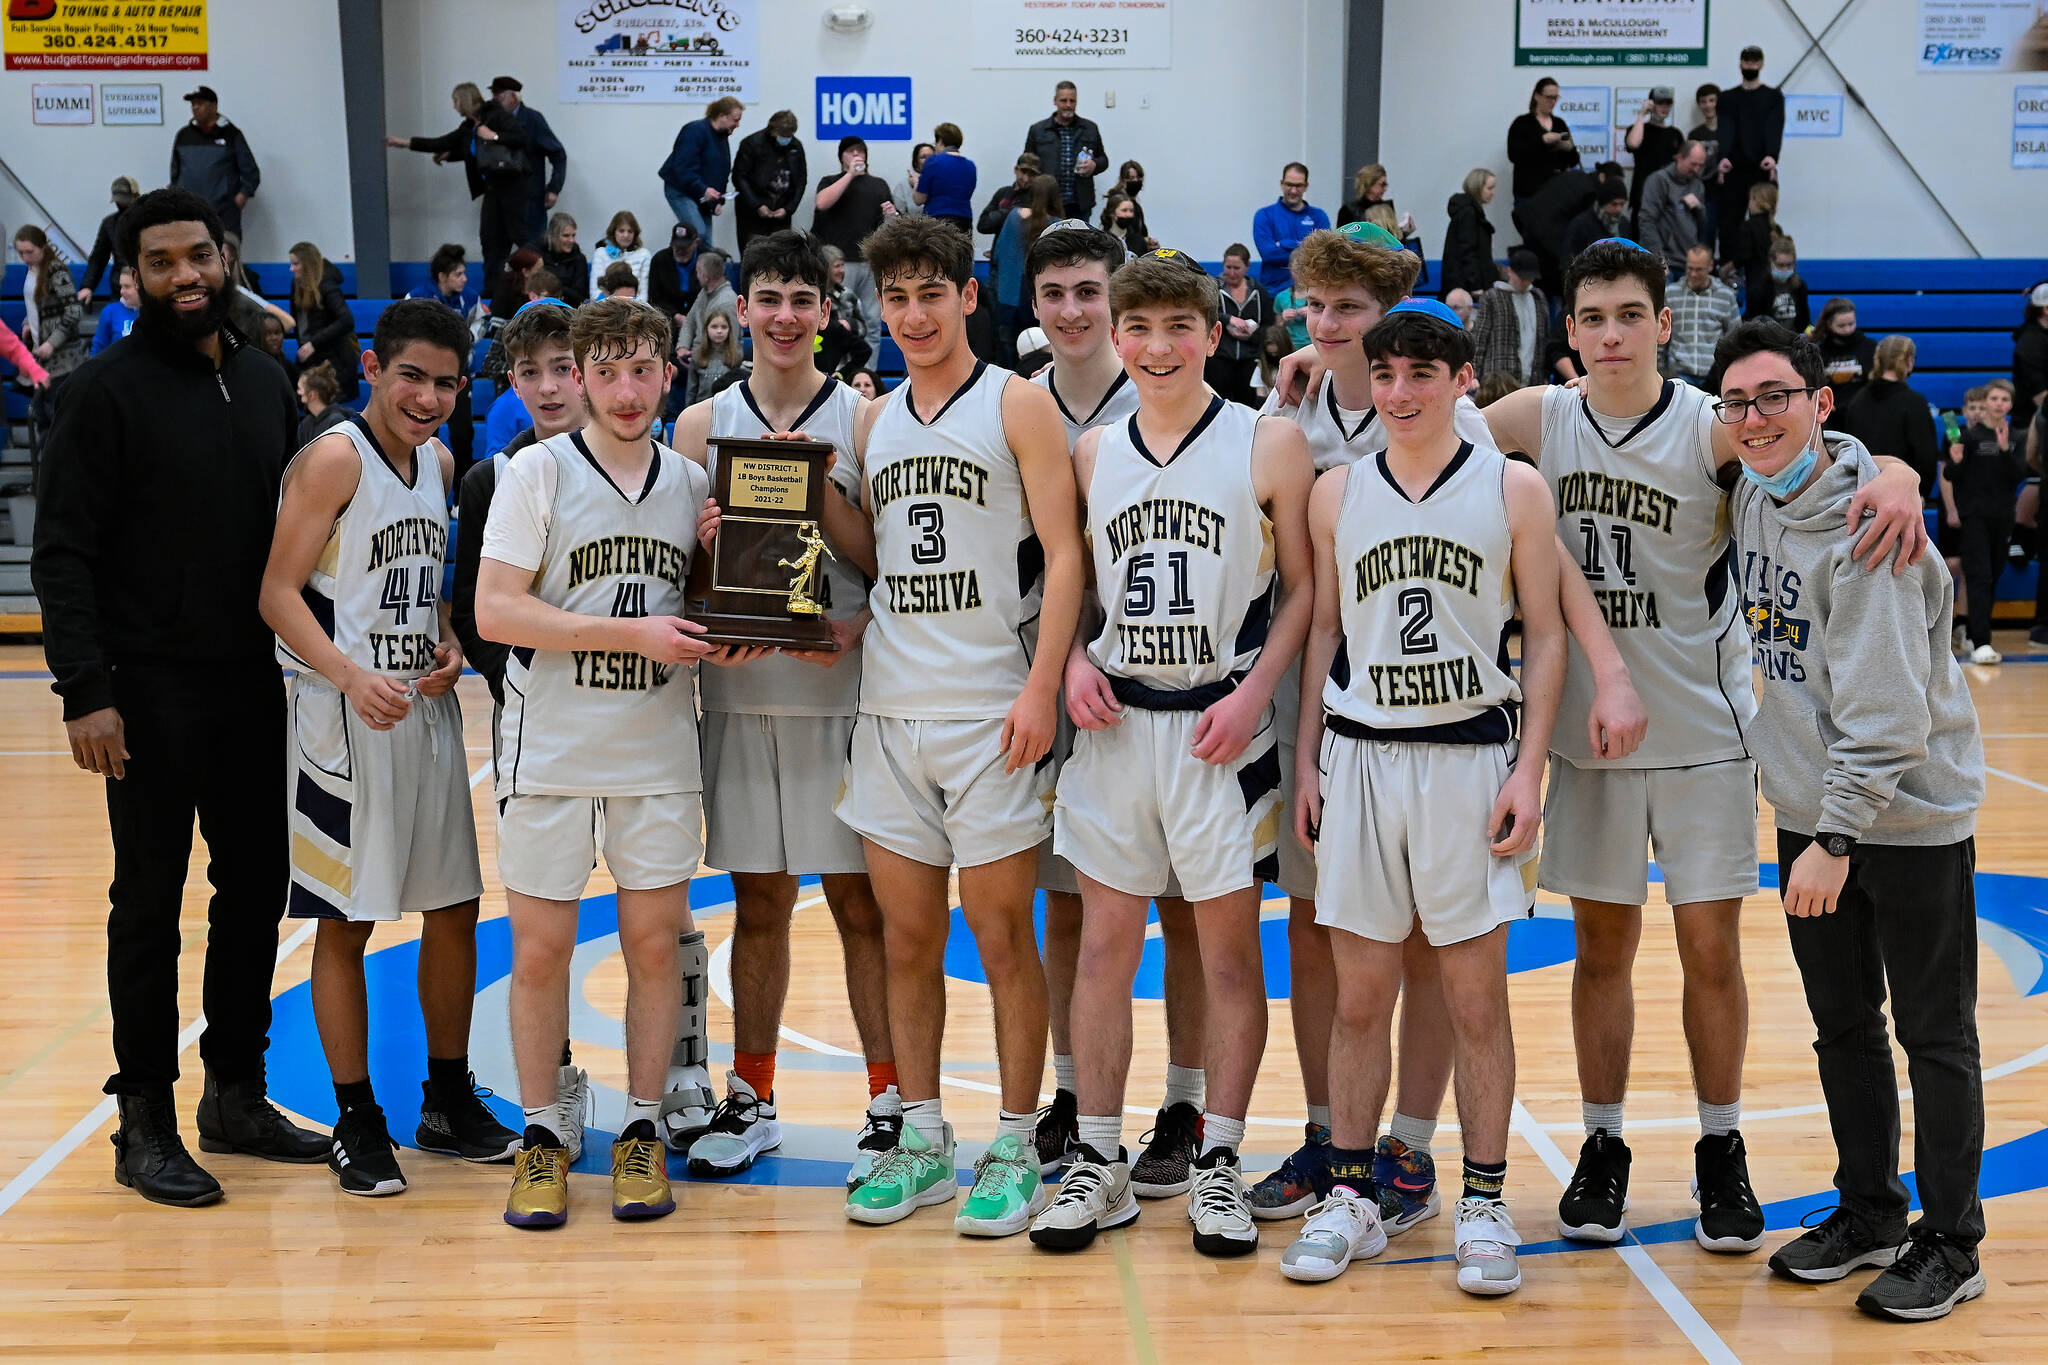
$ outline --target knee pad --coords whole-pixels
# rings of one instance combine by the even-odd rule
[[[679,936],[679,971],[682,996],[682,1006],[670,1064],[677,1067],[706,1065],[708,1061],[707,1023],[708,981],[708,956],[703,931],[694,929]]]

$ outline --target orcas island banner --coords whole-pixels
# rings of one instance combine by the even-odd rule
[[[726,94],[753,101],[758,37],[757,0],[558,0],[558,39],[561,76],[559,98],[564,102],[630,102],[704,104]]]

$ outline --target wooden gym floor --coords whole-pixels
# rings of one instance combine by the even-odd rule
[[[1994,772],[1978,836],[1983,944],[1980,1017],[1987,1082],[1987,1296],[1935,1325],[1867,1321],[1850,1306],[1863,1277],[1817,1289],[1774,1282],[1757,1256],[1710,1257],[1689,1240],[1693,1103],[1675,1003],[1679,984],[1668,917],[1649,913],[1637,978],[1640,1020],[1627,1132],[1634,1150],[1632,1240],[1620,1249],[1558,1249],[1551,1219],[1580,1138],[1568,1009],[1570,929],[1550,904],[1519,940],[1513,990],[1521,1079],[1508,1194],[1525,1239],[1523,1291],[1503,1300],[1474,1300],[1454,1288],[1449,1219],[1429,1221],[1330,1286],[1292,1285],[1275,1266],[1297,1223],[1266,1224],[1256,1259],[1210,1262],[1191,1251],[1181,1200],[1150,1203],[1136,1225],[1073,1257],[956,1237],[945,1207],[880,1230],[847,1223],[836,1186],[865,1097],[831,924],[812,894],[798,914],[778,1099],[789,1140],[742,1185],[678,1182],[678,1214],[647,1226],[613,1224],[601,1173],[573,1179],[571,1225],[541,1236],[499,1221],[509,1172],[402,1150],[410,1192],[375,1202],[341,1195],[324,1169],[209,1157],[229,1197],[205,1211],[157,1208],[112,1185],[103,926],[110,857],[100,785],[73,768],[38,649],[0,648],[0,1043],[0,1352],[9,1358],[334,1355],[393,1360],[458,1354],[581,1360],[650,1349],[675,1360],[1028,1359],[1037,1362],[1348,1358],[1581,1360],[1623,1350],[1629,1360],[2039,1361],[2048,1355],[2048,910],[2048,659],[2005,630],[2006,666],[1969,671]],[[1753,1013],[1744,1128],[1775,1248],[1828,1193],[1832,1162],[1810,1048],[1811,1030],[1772,890],[1748,905],[1746,954]],[[407,1136],[422,1063],[406,926],[378,932],[375,1076],[397,1135]],[[270,1075],[279,1100],[323,1125],[334,1112],[306,1001],[307,935],[289,920],[282,933]],[[965,1144],[990,1138],[995,1108],[987,1006],[969,952],[958,955],[946,1051],[947,1105]],[[623,1083],[615,1020],[624,988],[604,901],[586,907],[575,1047],[601,1088]],[[502,912],[487,791],[475,800],[488,886],[473,1059],[484,1082],[512,1095],[504,1016]],[[1283,986],[1277,986],[1247,1165],[1265,1170],[1297,1142],[1302,1109]],[[1130,1136],[1148,1126],[1166,1060],[1157,998],[1139,1001]],[[182,1025],[197,1020],[205,881],[197,862],[187,893]],[[699,899],[721,997],[729,894],[708,874]],[[463,683],[472,769],[487,762],[488,697],[474,678]],[[188,1046],[179,1098],[188,1141],[200,1067]],[[1436,1143],[1439,1166],[1455,1179],[1458,1138],[1448,1124]],[[1269,980],[1282,981],[1279,924],[1269,924]],[[714,999],[710,1032],[729,1042],[729,1012]],[[604,1095],[594,1123],[616,1126],[616,1094]],[[601,1144],[578,1169],[602,1170]]]

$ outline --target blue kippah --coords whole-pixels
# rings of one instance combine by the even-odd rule
[[[573,306],[561,299],[549,296],[530,300],[520,306],[514,313],[515,318],[529,309],[538,306],[547,305],[558,306],[568,308]]]
[[[1625,237],[1615,236],[1597,240],[1589,246],[1611,245],[1621,245],[1646,254],[1650,254],[1647,249],[1637,242]]]
[[[1459,330],[1464,330],[1464,323],[1452,309],[1438,300],[1430,298],[1408,297],[1386,311],[1385,317],[1403,313],[1413,313],[1425,315]]]

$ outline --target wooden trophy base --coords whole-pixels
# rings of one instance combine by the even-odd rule
[[[839,644],[824,616],[806,619],[789,615],[748,616],[700,611],[696,602],[686,606],[686,619],[707,626],[706,632],[697,638],[719,645],[764,646],[797,650],[838,651]]]

